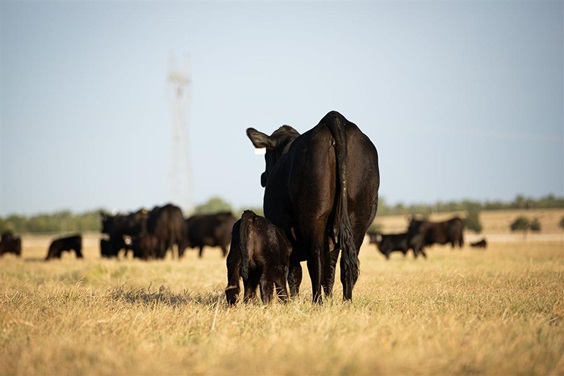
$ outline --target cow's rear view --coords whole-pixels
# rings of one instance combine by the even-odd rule
[[[289,279],[291,294],[297,294],[301,278],[300,261],[306,261],[312,282],[313,300],[321,303],[321,287],[330,296],[333,287],[336,263],[341,250],[341,278],[344,299],[352,299],[352,290],[359,274],[358,253],[365,234],[377,212],[379,181],[378,155],[373,143],[358,127],[336,111],[331,111],[312,129],[301,135],[294,128],[284,125],[269,136],[252,128],[247,129],[247,135],[256,148],[266,148],[266,170],[261,176],[261,184],[265,187],[264,204],[265,216],[284,231],[293,242],[294,250],[292,254]]]

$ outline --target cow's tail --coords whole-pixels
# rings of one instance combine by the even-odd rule
[[[248,244],[249,230],[252,220],[251,216],[249,211],[245,211],[242,216],[241,221],[239,236],[239,246],[241,254],[242,261],[241,270],[241,275],[244,281],[248,280],[249,272],[249,253]]]
[[[327,120],[326,125],[330,131],[335,141],[335,147],[337,170],[338,187],[337,209],[338,211],[336,217],[338,221],[337,225],[339,230],[339,242],[342,253],[342,262],[344,265],[344,277],[351,289],[350,293],[352,294],[352,288],[358,279],[359,271],[359,261],[348,212],[348,202],[347,171],[346,167],[347,157],[346,128],[347,121],[343,116],[336,112],[332,112],[327,115]],[[344,298],[351,298],[346,296]]]

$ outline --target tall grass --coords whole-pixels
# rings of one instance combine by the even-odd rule
[[[465,374],[560,375],[564,373],[564,251],[562,243],[514,243],[494,244],[485,251],[457,250],[438,246],[429,250],[429,259],[425,260],[393,254],[388,262],[370,245],[363,247],[361,254],[361,275],[354,291],[352,304],[343,302],[340,283],[336,283],[334,298],[325,300],[324,306],[312,305],[308,278],[305,272],[301,296],[287,304],[275,303],[265,307],[258,303],[228,308],[223,291],[226,284],[225,260],[219,256],[219,250],[207,250],[202,260],[191,253],[182,261],[168,259],[160,262],[102,260],[96,247],[86,247],[84,261],[66,254],[61,261],[45,262],[35,261],[47,251],[40,243],[24,250],[24,259],[7,256],[0,260],[0,375],[78,375],[231,374],[322,375],[361,374]]]

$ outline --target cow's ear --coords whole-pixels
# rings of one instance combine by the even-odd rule
[[[253,145],[257,148],[264,148],[271,149],[275,146],[269,136],[253,128],[248,128],[246,132]]]

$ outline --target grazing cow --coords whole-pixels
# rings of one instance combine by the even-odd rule
[[[282,231],[265,218],[259,216],[247,209],[233,227],[232,232],[231,247],[226,261],[228,274],[228,285],[225,291],[227,300],[230,305],[235,305],[240,291],[239,280],[242,276],[244,287],[244,301],[246,302],[256,299],[256,290],[259,285],[263,304],[268,304],[273,296],[273,290],[275,286],[278,298],[284,301],[288,300],[288,292],[286,286],[290,255],[292,250],[291,244]]]
[[[371,244],[375,244],[380,252],[389,260],[391,252],[400,251],[405,257],[410,248],[413,250],[414,256],[416,259],[420,252],[426,259],[426,254],[423,248],[418,248],[419,243],[418,240],[420,236],[416,234],[412,234],[408,232],[406,233],[394,234],[390,234],[368,233]]]
[[[49,247],[47,256],[45,260],[49,260],[55,258],[61,258],[62,251],[69,251],[74,250],[77,258],[83,258],[82,252],[82,239],[81,235],[73,235],[69,236],[60,238],[53,240]]]
[[[263,205],[266,218],[282,229],[293,244],[288,280],[291,294],[297,295],[302,276],[300,261],[306,261],[311,279],[313,302],[322,303],[321,287],[329,297],[332,293],[337,259],[341,249],[341,279],[344,299],[352,300],[352,292],[359,275],[359,263],[358,254],[365,235],[377,212],[379,180],[378,156],[376,149],[368,137],[353,123],[336,111],[331,111],[312,129],[301,135],[292,127],[285,125],[275,131],[269,136],[252,128],[247,128],[247,135],[256,148],[266,148],[266,170],[261,176],[261,184],[265,189]]]
[[[183,236],[184,218],[181,209],[173,204],[168,204],[162,207],[156,207],[152,209],[148,216],[146,226],[146,231],[156,237],[157,241],[157,258],[161,259],[165,257],[168,250],[173,251],[173,247],[175,244],[178,248],[180,257],[180,249],[185,249]]]
[[[432,245],[436,243],[441,244],[445,244],[450,243],[453,249],[457,244],[461,249],[464,244],[463,234],[464,226],[463,220],[458,217],[454,217],[446,221],[440,222],[433,222],[422,220],[411,219],[408,229],[408,232],[413,233],[419,233],[422,237],[422,247]]]
[[[0,243],[0,256],[7,253],[11,253],[19,257],[21,256],[21,248],[22,250],[21,242],[21,238],[16,236],[10,231],[6,231],[1,234]]]
[[[231,212],[220,212],[213,214],[202,214],[192,216],[185,220],[184,232],[185,246],[192,248],[199,247],[199,257],[201,258],[203,254],[203,250],[204,246],[221,247],[223,257],[227,256],[227,248],[231,241],[231,231],[236,220]],[[185,252],[183,248],[181,255]]]
[[[478,248],[487,248],[487,242],[485,238],[483,238],[479,241],[477,241],[470,244],[471,247]]]

